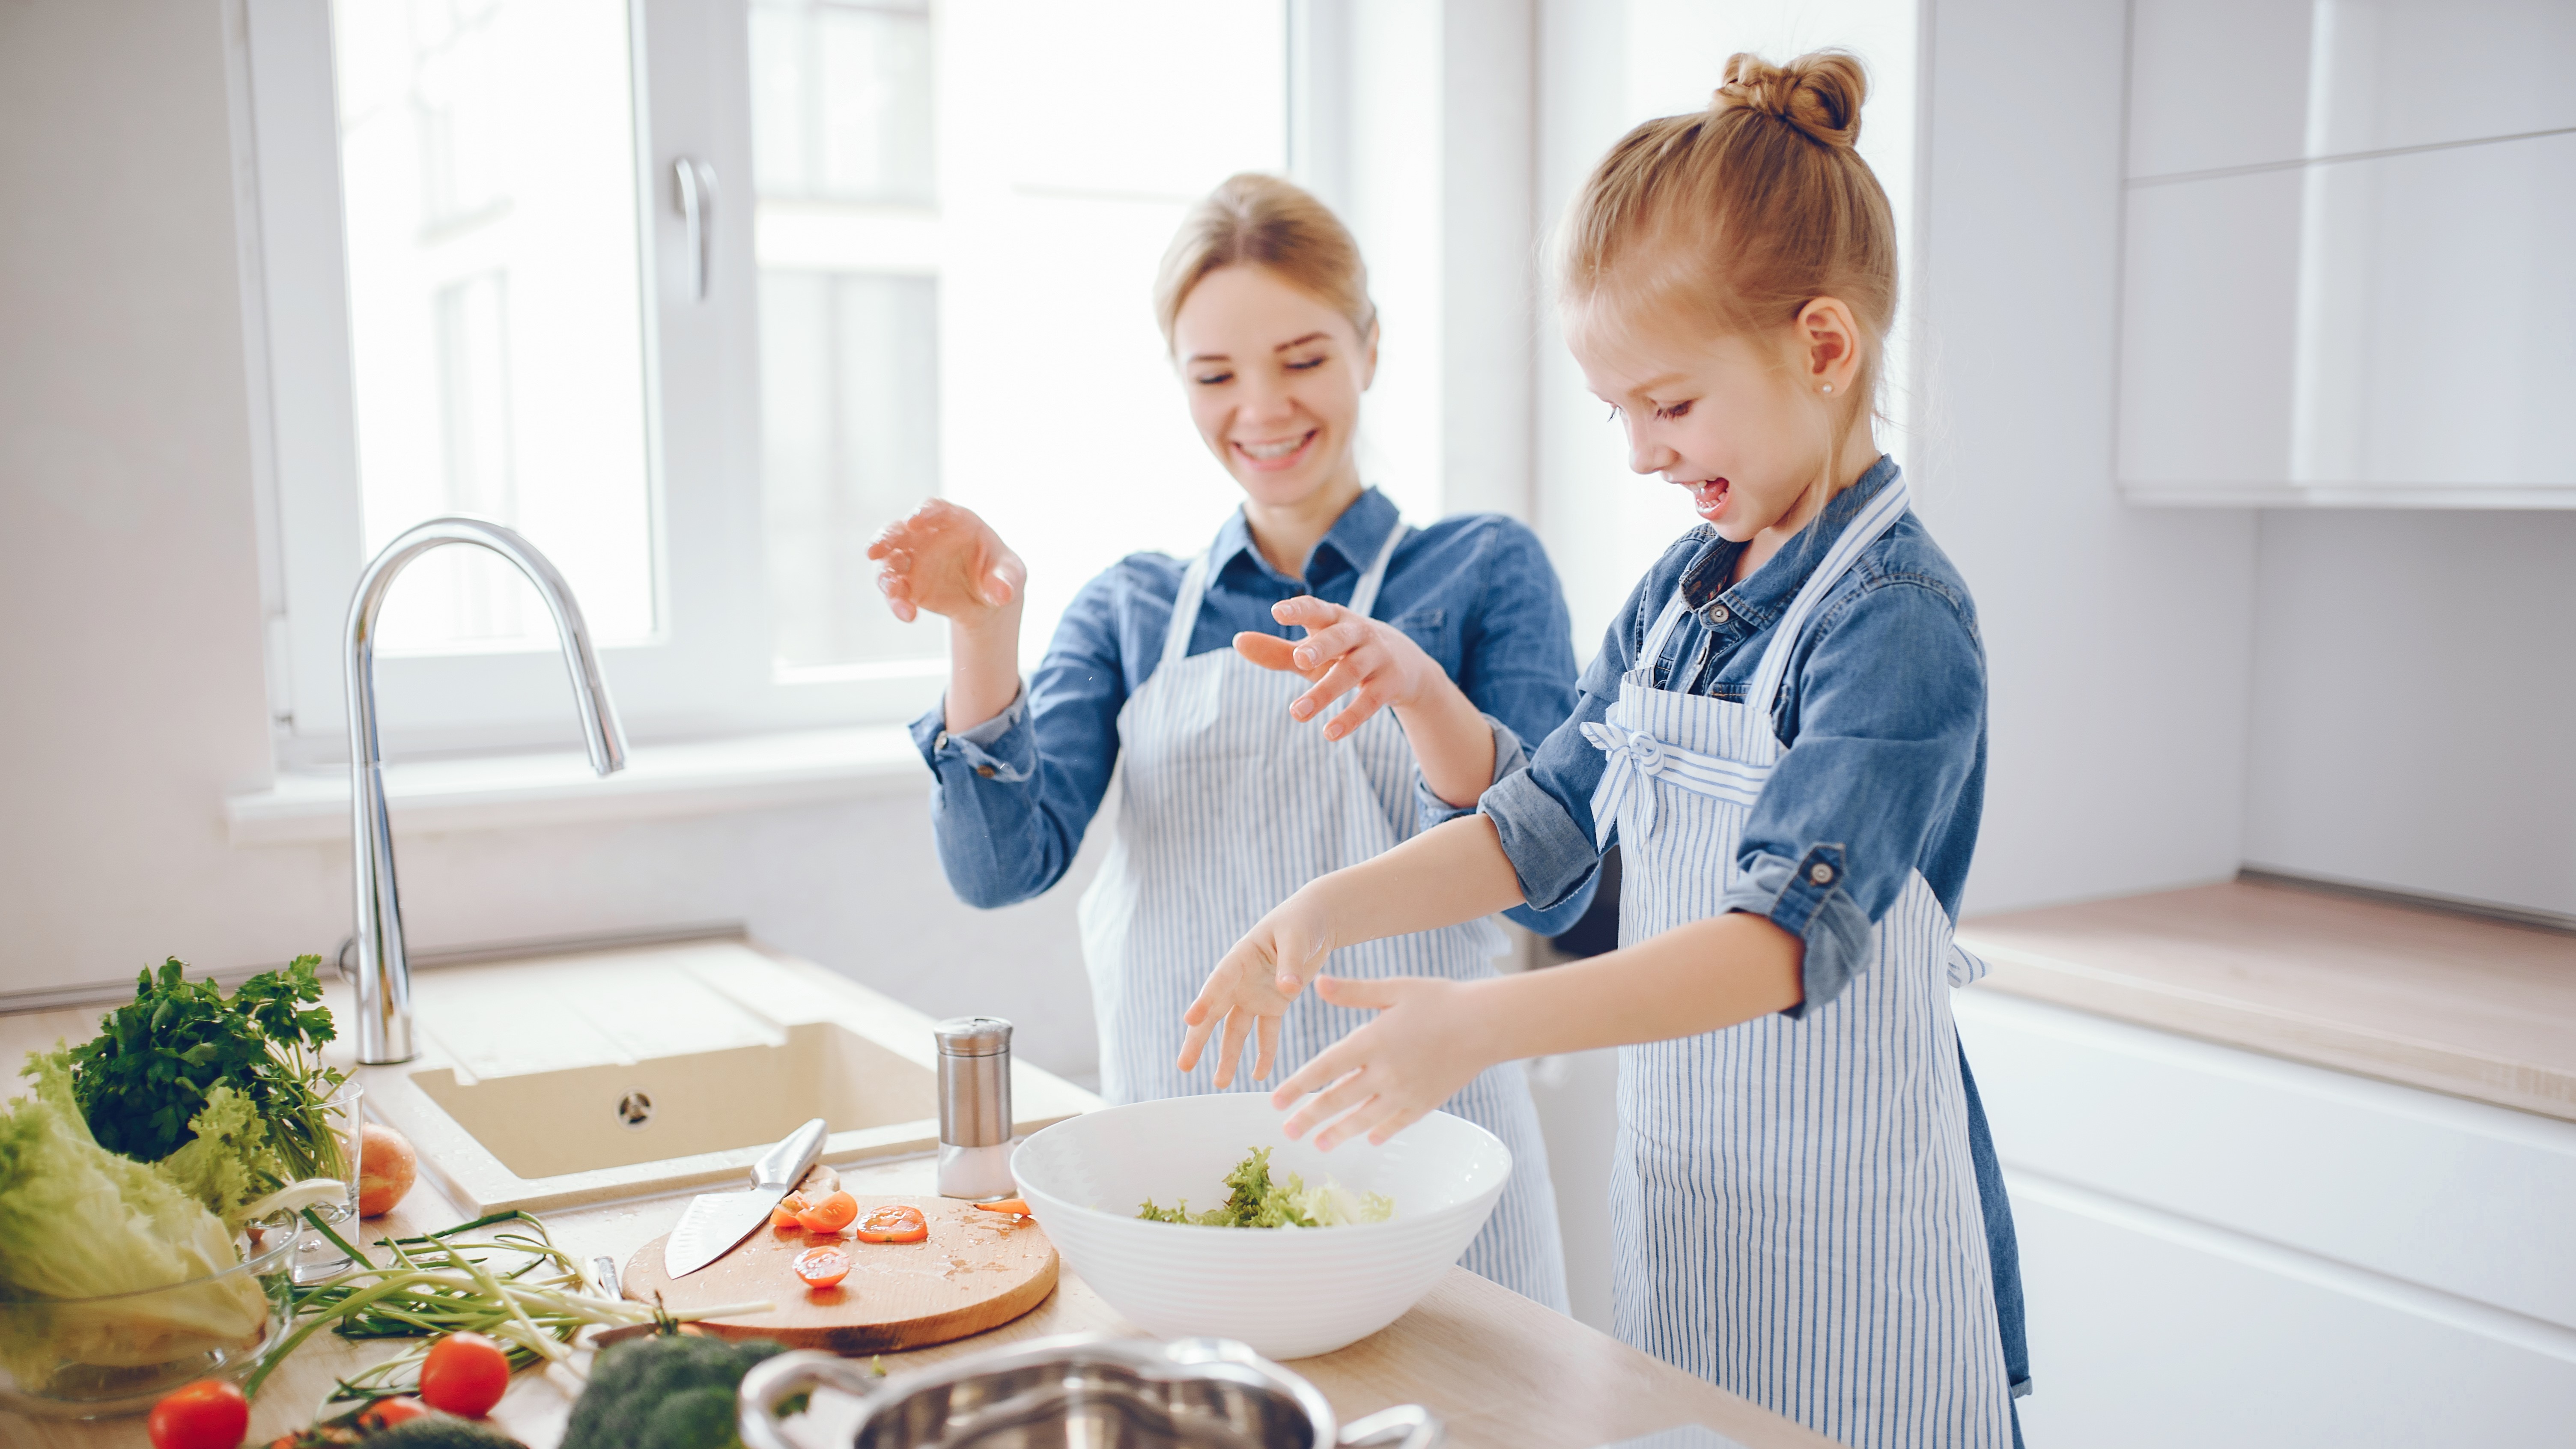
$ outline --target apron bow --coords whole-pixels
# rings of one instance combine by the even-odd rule
[[[1634,807],[1634,845],[1642,846],[1644,838],[1652,832],[1656,811],[1654,779],[1662,774],[1669,763],[1663,743],[1651,734],[1606,720],[1581,724],[1582,735],[1604,753],[1605,771],[1593,799],[1596,849],[1606,849],[1610,833],[1622,815]]]

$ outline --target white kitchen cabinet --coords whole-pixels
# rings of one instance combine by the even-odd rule
[[[1983,988],[1959,993],[1956,1012],[1996,1135],[2020,1228],[2036,1392],[2022,1407],[2032,1445],[2565,1445],[2576,1405],[2576,1125],[2202,1042]]]
[[[2576,388],[2576,275],[2564,263],[2576,197],[2576,7],[2548,0],[2142,0],[2133,8],[2120,344],[2118,473],[2129,498],[2153,503],[2576,507],[2576,471],[2555,428]]]

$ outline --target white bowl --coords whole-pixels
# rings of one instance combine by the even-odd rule
[[[1018,1148],[1011,1162],[1021,1192],[1069,1267],[1130,1322],[1161,1338],[1206,1336],[1239,1340],[1269,1359],[1293,1359],[1337,1350],[1388,1325],[1426,1294],[1481,1230],[1511,1173],[1511,1153],[1491,1132],[1437,1111],[1380,1147],[1356,1140],[1326,1153],[1281,1134],[1285,1116],[1258,1093],[1225,1093],[1108,1107],[1046,1127]],[[1251,1147],[1269,1146],[1273,1174],[1300,1173],[1311,1188],[1329,1177],[1354,1191],[1384,1193],[1395,1203],[1390,1221],[1319,1229],[1257,1230],[1152,1222],[1135,1216],[1148,1197],[1166,1208],[1185,1197],[1196,1211],[1222,1204],[1225,1178]]]

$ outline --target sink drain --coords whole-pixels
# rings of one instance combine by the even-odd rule
[[[652,1117],[654,1109],[651,1097],[641,1090],[632,1090],[623,1096],[616,1105],[616,1114],[626,1128],[635,1129],[645,1126]]]

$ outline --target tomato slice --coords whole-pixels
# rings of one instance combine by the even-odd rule
[[[808,1248],[793,1261],[793,1272],[811,1289],[821,1290],[837,1286],[847,1275],[851,1266],[849,1255],[841,1248],[830,1246]]]
[[[926,1218],[919,1208],[901,1204],[888,1204],[875,1209],[858,1223],[855,1236],[862,1241],[880,1243],[906,1243],[924,1241],[929,1234]]]
[[[857,1201],[845,1191],[835,1191],[796,1214],[798,1223],[810,1233],[837,1233],[848,1226],[858,1215]]]
[[[426,1416],[430,1411],[419,1399],[405,1395],[378,1400],[368,1406],[359,1416],[358,1423],[364,1430],[375,1431]]]
[[[1031,1216],[1031,1210],[1024,1199],[1016,1198],[1009,1198],[996,1201],[970,1204],[976,1209],[994,1213],[1026,1217]]]
[[[772,1213],[771,1226],[777,1229],[793,1229],[800,1227],[799,1216],[809,1210],[810,1204],[802,1194],[791,1192],[779,1201]]]

